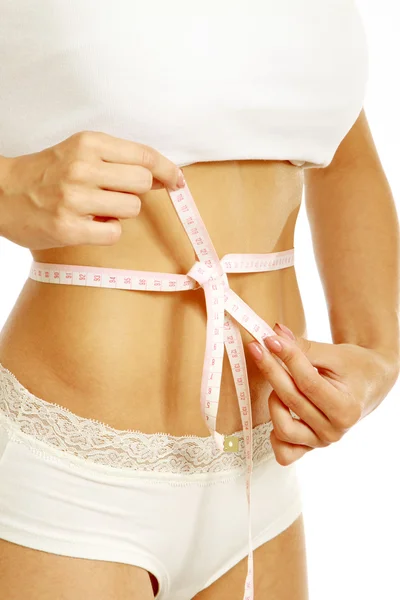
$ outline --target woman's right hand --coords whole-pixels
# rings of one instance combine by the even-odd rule
[[[171,161],[151,147],[95,131],[82,131],[74,134],[65,140],[43,151],[11,158],[2,158],[2,171],[0,179],[0,235],[19,245],[32,249],[44,249],[84,244],[95,245],[112,245],[119,240],[121,233],[120,219],[134,218],[139,214],[141,202],[137,194],[143,194],[153,189],[167,188],[176,189],[184,185],[183,179],[179,182],[180,169]]]

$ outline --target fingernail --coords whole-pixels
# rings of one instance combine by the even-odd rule
[[[257,342],[251,342],[248,346],[249,351],[255,360],[261,360],[263,356],[263,354],[262,350],[260,346]]]
[[[178,178],[177,182],[178,188],[181,188],[185,186],[186,184],[182,170],[179,170]]]
[[[295,340],[296,338],[292,331],[289,328],[282,324],[277,322],[278,327],[285,333],[291,337],[291,339]]]
[[[271,336],[267,336],[264,341],[273,351],[280,352],[282,349],[282,344],[276,339]]]

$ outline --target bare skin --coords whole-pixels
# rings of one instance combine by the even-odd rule
[[[35,550],[0,540],[0,578],[4,600],[126,600],[153,600],[156,596],[158,588],[156,579],[144,569],[129,565],[104,561],[80,559],[61,556]],[[270,541],[256,549],[253,553],[255,600],[308,600],[308,588],[303,516],[301,516],[288,528]],[[218,600],[222,599],[243,600],[243,587],[247,571],[247,557],[210,586],[195,596],[192,600]],[[22,564],[24,568],[24,577],[20,576]]]
[[[35,395],[63,406],[84,417],[99,420],[119,429],[137,429],[147,433],[166,432],[176,435],[210,435],[200,413],[199,393],[204,353],[206,314],[202,289],[178,293],[153,293],[48,285],[28,279],[0,335],[0,361]],[[194,164],[183,168],[184,175],[219,256],[229,253],[262,253],[286,250],[293,247],[295,225],[302,197],[303,170],[285,161],[228,161]],[[87,600],[126,597],[151,599],[157,585],[143,570],[133,566],[60,557],[0,541],[1,586],[11,590],[7,600],[30,600],[50,598],[74,599],[85,596]],[[123,221],[123,234],[114,246],[82,246],[32,251],[37,261],[181,273],[187,273],[197,258],[164,188],[141,195],[142,206],[139,217]],[[304,534],[302,520],[298,520],[283,533],[255,551],[256,598],[307,600]],[[273,272],[228,275],[230,286],[272,327],[276,321],[284,322],[298,336],[306,335],[305,319],[294,266]],[[228,434],[241,429],[241,420],[229,364],[225,359],[217,427],[218,431]],[[213,600],[217,598],[242,598],[245,569],[244,560],[209,588],[196,596],[196,600]],[[252,397],[253,425],[269,421],[268,397],[272,389],[250,358],[247,362]],[[41,575],[29,580],[29,592],[25,578],[18,575],[21,564]],[[97,580],[97,571],[102,583],[94,593],[90,580]],[[252,337],[241,328],[244,344]],[[291,564],[292,577],[287,576],[288,556]],[[77,587],[68,591],[71,576]],[[56,566],[60,577],[53,575]]]

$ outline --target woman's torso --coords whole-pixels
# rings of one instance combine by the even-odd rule
[[[35,395],[68,408],[80,415],[107,423],[119,429],[136,429],[149,433],[164,431],[176,435],[209,435],[200,413],[200,387],[205,345],[206,317],[203,289],[171,293],[146,292],[50,285],[28,279],[11,314],[0,335],[0,361]],[[294,245],[294,230],[302,196],[303,170],[284,161],[224,161],[213,163],[198,163],[183,168],[187,182],[219,256],[229,253],[265,253],[291,249]],[[141,214],[136,218],[123,222],[123,235],[114,247],[84,246],[32,252],[34,258],[40,262],[91,265],[186,274],[197,258],[166,191],[162,189],[143,195]],[[294,266],[276,271],[228,275],[229,285],[272,327],[277,320],[285,323],[299,335],[305,334],[305,321]],[[235,389],[228,361],[225,356],[217,428],[224,433],[241,430],[241,423]],[[270,420],[267,399],[272,389],[249,358],[247,362],[253,407],[253,425]],[[240,327],[244,344],[253,338]]]
[[[354,0],[298,0],[202,3],[195,7],[180,0],[165,3],[94,0],[47,0],[33,6],[29,0],[0,1],[0,132],[0,154],[11,156],[39,151],[81,130],[92,129],[153,146],[181,167],[219,256],[234,252],[265,253],[293,248],[295,223],[302,196],[302,170],[287,161],[325,167],[362,108],[367,73],[366,40]],[[117,427],[146,431],[209,435],[200,413],[200,387],[206,331],[205,303],[203,290],[164,294],[48,285],[28,280],[0,336],[0,360],[36,395]],[[140,217],[124,222],[123,237],[115,247],[81,247],[33,253],[38,261],[186,273],[196,257],[164,189],[144,196]],[[271,272],[227,276],[231,286],[270,325],[282,320],[299,335],[305,334],[305,322],[294,267]],[[225,359],[217,430],[225,433],[242,429],[232,377]],[[248,359],[255,424],[269,419],[267,401],[270,386]],[[252,339],[241,327],[244,341]]]

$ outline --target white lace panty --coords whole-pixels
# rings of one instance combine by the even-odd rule
[[[7,428],[10,436],[15,440],[29,446],[34,451],[40,452],[40,448],[49,450],[44,454],[60,456],[60,451],[65,458],[76,458],[84,461],[118,469],[126,469],[143,472],[186,473],[219,473],[228,471],[245,469],[245,460],[243,431],[236,432],[239,442],[237,452],[226,452],[219,450],[211,436],[205,437],[188,435],[182,436],[175,436],[165,433],[148,434],[133,430],[119,430],[99,421],[82,417],[59,405],[40,399],[27,390],[10,371],[0,364],[0,424]],[[256,426],[253,430],[253,457],[254,466],[271,457],[273,453],[269,437],[273,424],[269,422]]]
[[[120,562],[141,567],[154,575],[160,584],[156,600],[190,600],[248,555],[248,528],[245,486],[246,470],[243,434],[238,432],[239,452],[228,452],[218,449],[213,437],[173,436],[165,433],[147,434],[137,431],[119,430],[100,422],[78,416],[65,408],[34,396],[7,369],[0,365],[0,539],[42,551],[78,558]],[[254,469],[252,475],[252,542],[254,550],[290,526],[302,511],[302,499],[295,464],[284,467],[275,460],[270,441],[271,422],[254,427]]]

